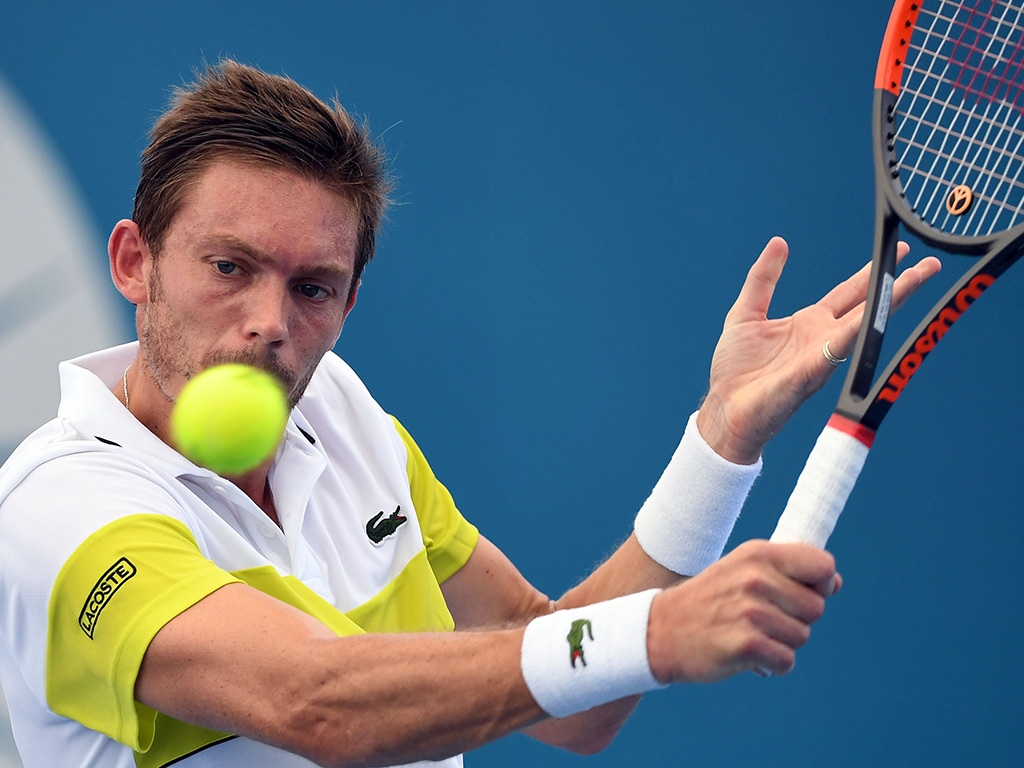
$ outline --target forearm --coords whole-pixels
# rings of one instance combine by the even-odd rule
[[[313,748],[314,759],[325,765],[391,765],[421,760],[435,760],[468,751],[544,718],[519,675],[520,630],[500,632],[359,637],[327,642],[318,656],[325,659],[324,669],[308,694],[308,707],[294,714],[288,736],[296,747]],[[319,735],[309,744],[310,733]]]
[[[679,581],[682,577],[660,566],[648,557],[636,541],[635,536],[631,536],[613,555],[582,583],[570,590],[551,606],[555,610],[559,610],[584,606],[654,587],[665,587]],[[528,735],[547,744],[581,754],[592,754],[607,748],[634,710],[640,699],[640,695],[632,695],[565,718],[548,718],[523,731]]]
[[[497,627],[525,627],[531,620],[548,615],[560,608],[586,605],[604,598],[587,599],[586,590],[592,587],[594,596],[605,594],[609,597],[644,588],[639,582],[618,582],[614,574],[616,566],[602,566],[596,575],[556,603],[535,589],[493,543],[481,536],[475,551],[465,566],[442,585],[446,600],[456,619],[456,629],[472,632]],[[524,730],[528,735],[553,746],[584,754],[600,751],[610,743],[639,700],[639,696],[631,696],[564,718],[547,718]],[[632,547],[650,563],[634,541],[623,546],[628,550]],[[664,572],[667,580],[678,578],[675,574]],[[624,558],[620,553],[615,559],[616,564]],[[559,647],[568,648],[563,638]],[[624,566],[623,571],[628,574],[631,570]]]
[[[760,469],[758,457],[746,464],[725,459],[714,444],[706,440],[699,413],[691,417],[678,447],[649,497],[636,517],[633,534],[588,578],[561,598],[556,605],[560,608],[586,604],[652,588],[665,588],[699,572],[720,557],[739,512]]]
[[[487,540],[482,540],[467,566],[443,587],[458,626],[479,626],[488,621],[523,623],[558,610],[578,608],[655,588],[667,588],[696,573],[719,557],[758,468],[738,466],[725,460],[701,438],[694,418],[690,421],[683,440],[637,519],[637,530],[595,572],[556,601],[550,601],[527,584],[515,568]],[[609,743],[635,706],[639,697],[631,696],[565,719],[552,719],[530,729],[530,734],[546,742],[581,752],[597,751]],[[649,546],[645,547],[638,533],[646,534]],[[478,600],[481,591],[491,598]]]
[[[596,754],[610,745],[638,704],[641,697],[637,694],[564,718],[549,718],[523,729],[523,733],[548,745],[560,748],[581,755]]]
[[[150,643],[136,683],[136,696],[141,703],[181,720],[273,744],[325,766],[390,765],[459,754],[546,717],[529,693],[520,671],[521,628],[491,632],[355,636],[339,638],[310,617],[242,585],[229,585],[196,604],[167,624]]]
[[[555,610],[581,606],[652,588],[666,588],[689,577],[668,569],[653,560],[640,545],[634,533],[629,536],[608,559],[584,580],[561,596],[554,604]]]
[[[719,555],[757,470],[733,465],[700,439],[702,432],[686,436],[641,514],[649,516],[642,524],[649,540],[657,540],[659,547],[651,547],[657,555],[657,560],[642,546],[635,531],[593,574],[553,603],[553,609],[574,608],[653,588],[665,589],[683,581]],[[635,708],[640,696],[631,696],[563,720],[553,719],[533,727],[529,732],[535,738],[580,752],[598,751],[609,743]],[[717,483],[732,484],[732,492],[723,496],[714,488],[710,496],[699,485]],[[671,539],[671,546],[664,546],[663,535]],[[697,430],[695,418],[687,429]],[[686,493],[695,494],[694,498],[684,498]]]

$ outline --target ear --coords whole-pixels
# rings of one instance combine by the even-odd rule
[[[349,296],[347,302],[343,317],[343,322],[355,305],[358,291],[361,284],[361,280],[360,278],[352,288]]]
[[[354,307],[358,290],[361,284],[361,279],[353,286],[348,297],[342,319],[341,325],[335,338],[332,344],[332,348],[338,342],[346,318]]]
[[[136,223],[126,219],[120,221],[115,225],[108,242],[108,250],[112,280],[117,288],[128,301],[135,305],[143,304],[147,301],[148,276],[151,257],[150,251]]]

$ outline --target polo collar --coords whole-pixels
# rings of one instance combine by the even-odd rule
[[[136,341],[62,362],[59,366],[61,393],[58,417],[70,421],[79,433],[144,454],[154,467],[174,476],[209,479],[218,478],[217,474],[190,461],[159,438],[132,415],[113,391],[122,381],[127,368],[138,355],[138,345]],[[284,454],[295,450],[308,456],[321,454],[321,448],[312,427],[297,411],[293,411],[286,426],[285,436],[275,458],[275,466]]]

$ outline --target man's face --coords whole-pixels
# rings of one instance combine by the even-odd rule
[[[320,359],[336,342],[355,297],[349,298],[357,244],[358,218],[352,205],[333,192],[290,171],[246,166],[238,163],[216,162],[198,176],[167,230],[159,255],[149,260],[146,278],[148,300],[139,307],[137,318],[143,365],[167,398],[172,401],[186,381],[208,366],[224,362],[243,362],[267,369],[283,381],[293,405],[301,396]]]

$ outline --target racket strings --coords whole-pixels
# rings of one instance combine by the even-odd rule
[[[1024,82],[1024,33],[1021,7],[1001,0],[941,0],[922,6],[910,40],[896,112],[892,147],[898,159],[898,174],[908,201],[920,217],[933,226],[951,234],[967,236],[991,234],[1014,226],[1020,220],[1024,201]]]

